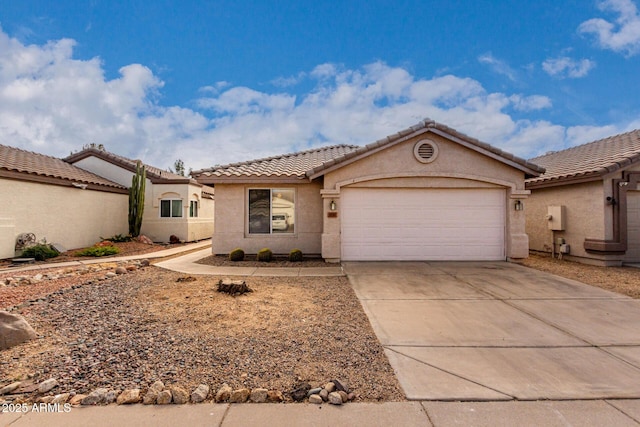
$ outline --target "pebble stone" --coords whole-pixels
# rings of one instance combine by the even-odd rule
[[[342,405],[343,402],[342,397],[338,392],[331,392],[333,393],[329,393],[328,399],[330,404],[337,405]]]
[[[225,382],[217,392],[215,397],[215,401],[218,402],[225,402],[229,400],[232,392],[233,391],[231,387],[227,384]]]
[[[194,403],[198,403],[202,402],[206,399],[208,395],[210,390],[209,386],[204,384],[201,384],[192,392],[191,397],[191,401]]]
[[[188,403],[189,399],[189,395],[187,391],[183,388],[178,386],[171,386],[170,389],[173,399],[173,403],[176,404],[184,404]]]
[[[163,405],[170,404],[172,401],[172,395],[170,390],[164,390],[160,392],[159,392],[157,396],[157,404],[159,405]]]
[[[46,380],[39,384],[38,389],[39,393],[45,393],[51,390],[57,386],[58,386],[58,382],[55,378],[51,378]]]
[[[230,396],[229,401],[231,403],[243,403],[247,401],[250,395],[250,390],[246,388],[241,388],[243,389],[238,389],[233,391]]]
[[[319,394],[314,394],[310,396],[309,397],[309,403],[316,404],[321,404],[324,402],[322,398]]]
[[[250,399],[252,402],[257,403],[262,403],[266,402],[268,395],[268,390],[263,388],[258,388],[251,390]]]

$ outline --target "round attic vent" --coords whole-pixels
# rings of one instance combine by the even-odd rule
[[[414,148],[414,154],[417,160],[423,163],[429,163],[435,160],[437,156],[438,152],[438,147],[433,141],[429,140],[422,140],[417,142]]]

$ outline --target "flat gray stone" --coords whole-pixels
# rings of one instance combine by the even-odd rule
[[[614,426],[619,427],[638,426],[633,420],[603,401],[547,401],[527,402],[513,401],[511,402],[424,402],[423,405],[434,425],[439,426],[473,426],[477,427],[512,426],[532,426],[559,427],[574,426],[589,427]]]

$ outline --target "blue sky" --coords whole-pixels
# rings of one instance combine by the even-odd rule
[[[91,142],[104,144],[108,150],[165,168],[178,158],[194,169],[336,143],[367,144],[429,117],[500,148],[526,158],[640,127],[640,0],[437,1],[157,1],[20,1],[0,3],[0,143],[61,157]]]

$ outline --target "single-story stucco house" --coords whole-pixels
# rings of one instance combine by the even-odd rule
[[[640,130],[635,130],[564,150],[545,154],[530,161],[547,169],[544,175],[527,179],[526,188],[532,192],[526,207],[526,230],[530,237],[530,248],[534,251],[549,252],[582,262],[604,265],[619,265],[625,262],[640,262],[640,161]]]
[[[44,239],[49,243],[59,243],[69,249],[89,246],[97,242],[100,236],[106,237],[121,233],[127,234],[128,191],[127,187],[103,177],[70,164],[61,159],[35,153],[0,144],[0,192],[4,199],[3,206],[0,212],[0,259],[14,257],[17,236],[24,233],[33,233],[38,241]]]
[[[202,183],[216,187],[215,228],[212,244],[213,253],[226,254],[238,247],[251,254],[267,246],[275,253],[287,253],[295,247],[310,255],[316,254],[331,262],[354,260],[499,260],[528,257],[529,247],[522,202],[530,193],[525,188],[525,178],[538,177],[544,169],[431,120],[424,120],[416,125],[366,146],[337,145],[195,171],[191,175]]]
[[[214,201],[213,188],[201,184],[194,179],[163,170],[147,164],[142,163],[146,170],[145,204],[141,232],[155,242],[168,242],[172,234],[184,241],[196,241],[210,238],[214,228]],[[63,159],[68,163],[106,178],[123,186],[130,187],[138,161],[114,154],[95,147],[88,147]]]

